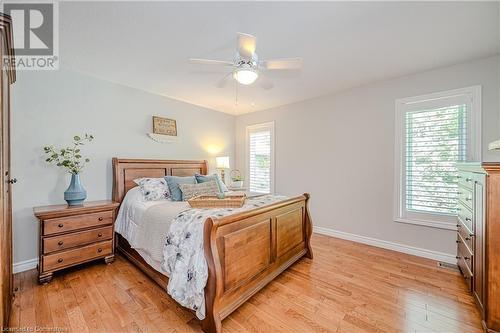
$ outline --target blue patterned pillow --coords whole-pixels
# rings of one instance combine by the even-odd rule
[[[176,176],[165,176],[165,179],[167,183],[170,192],[171,198],[174,201],[183,201],[182,194],[182,192],[179,187],[179,184],[196,184],[197,182],[195,177],[193,176],[182,177]]]
[[[141,178],[133,180],[140,188],[144,201],[151,201],[164,200],[169,198],[170,194],[169,189],[166,182],[164,178]]]
[[[208,175],[195,174],[196,179],[197,183],[201,183],[208,182],[214,180],[215,180],[219,188],[219,191],[222,192],[227,192],[229,191],[227,187],[222,181],[219,175],[218,174]]]

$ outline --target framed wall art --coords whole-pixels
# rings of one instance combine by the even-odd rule
[[[177,129],[176,120],[172,119],[155,116],[153,116],[153,133],[156,134],[172,136],[177,136]]]

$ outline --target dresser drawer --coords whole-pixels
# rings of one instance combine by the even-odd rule
[[[469,291],[472,291],[472,281],[473,275],[466,264],[464,259],[462,258],[457,260],[457,264],[462,274],[463,275]]]
[[[77,232],[69,234],[59,235],[48,237],[43,238],[43,253],[45,254],[78,246],[84,245],[100,241],[111,239],[113,235],[113,227],[111,226],[106,227],[84,231]]]
[[[459,201],[469,208],[470,209],[472,209],[472,202],[473,194],[471,189],[461,186],[459,186],[458,189],[458,195]]]
[[[457,231],[460,236],[459,238],[457,235],[457,243],[459,242],[463,242],[471,253],[474,254],[474,235],[471,230],[470,230],[459,220],[457,227]]]
[[[474,271],[472,261],[473,263],[473,255],[465,245],[463,240],[460,235],[457,235],[457,237],[460,241],[458,244],[457,250],[458,254],[458,258],[457,259],[460,264],[461,261],[463,266],[464,264],[472,275]]]
[[[470,231],[475,232],[475,230],[472,218],[473,218],[472,213],[472,211],[466,206],[459,202],[458,209],[458,216],[459,222],[460,222],[467,227]]]
[[[68,250],[57,253],[46,255],[43,256],[43,271],[45,272],[54,270],[58,269],[78,263],[86,261],[90,259],[102,257],[108,255],[112,253],[112,240],[96,243],[82,247]]]
[[[469,189],[472,190],[473,186],[473,177],[472,173],[469,172],[459,171],[458,180],[458,185]]]
[[[104,211],[102,212],[94,213],[82,215],[78,215],[59,218],[49,219],[44,221],[43,230],[43,235],[49,235],[54,234],[96,226],[112,224],[113,211]]]

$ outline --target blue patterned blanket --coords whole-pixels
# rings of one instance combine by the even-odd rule
[[[180,304],[195,311],[199,319],[205,319],[205,305],[204,290],[208,276],[208,268],[204,253],[204,222],[208,217],[219,218],[264,206],[287,199],[285,196],[264,195],[247,199],[243,207],[239,208],[220,208],[206,209],[192,208],[179,213],[172,223],[164,243],[162,269],[169,273],[169,282],[167,288],[167,293]]]

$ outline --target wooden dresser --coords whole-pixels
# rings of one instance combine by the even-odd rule
[[[471,163],[458,163],[459,175],[459,198],[457,232],[457,263],[463,275],[470,290],[473,294],[477,305],[483,315],[483,326],[487,332],[500,332],[500,163]]]
[[[66,205],[58,205],[39,207],[34,208],[34,214],[39,220],[40,226],[38,278],[40,283],[49,283],[55,271],[93,260],[104,258],[106,263],[111,263],[114,259],[114,229],[115,211],[119,204],[111,201],[95,201],[87,202],[82,206],[70,207]]]

